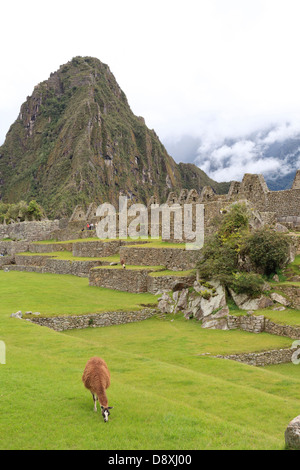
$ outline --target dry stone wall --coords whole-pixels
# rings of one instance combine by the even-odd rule
[[[50,256],[42,256],[36,255],[32,256],[24,255],[15,255],[15,259],[16,265],[12,270],[18,270],[47,273],[62,274],[70,274],[75,275],[81,277],[88,277],[91,269],[97,266],[101,266],[102,265],[101,261],[96,260],[94,261],[77,261],[62,260],[54,258]],[[11,269],[10,267],[7,269]]]
[[[101,241],[79,242],[73,244],[73,256],[80,257],[106,257],[114,255],[118,253],[121,243],[120,239],[116,241],[107,241],[105,242]]]
[[[292,360],[292,356],[295,350],[296,349],[287,348],[289,349],[270,350],[257,353],[247,353],[228,355],[223,356],[219,355],[214,357],[225,359],[233,360],[250,365],[254,366],[259,367],[284,363],[290,363]]]
[[[186,287],[193,286],[195,279],[195,275],[189,276],[175,276],[170,275],[166,276],[152,276],[148,275],[147,287],[147,291],[150,293],[155,294],[164,292],[168,292],[180,287],[181,288]]]
[[[91,327],[104,327],[135,322],[145,320],[153,316],[155,313],[154,309],[145,308],[139,311],[118,311],[106,312],[98,314],[94,314],[71,316],[67,316],[49,317],[45,318],[41,317],[34,317],[30,319],[31,322],[59,331],[74,329],[81,329]]]
[[[100,269],[93,269],[90,271],[89,282],[90,285],[135,293],[144,292],[148,292],[154,294],[171,291],[177,287],[187,287],[192,286],[195,280],[195,276],[161,276],[153,277],[149,275],[152,271],[143,269],[122,269],[102,268]]]
[[[138,247],[140,248],[123,246],[124,247],[120,247],[120,258],[125,260],[127,265],[152,266],[157,266],[159,265],[164,266],[168,269],[183,270],[193,269],[199,256],[199,250],[185,250],[178,248],[148,248]]]
[[[16,240],[23,240],[32,241],[45,240],[51,238],[52,231],[59,230],[60,225],[59,220],[45,220],[41,221],[37,221],[14,223],[7,225],[0,225],[0,240],[7,237]]]
[[[71,243],[64,243],[40,244],[32,243],[30,244],[29,245],[29,252],[34,253],[46,253],[62,251],[67,251],[71,252],[72,250],[73,244]],[[26,250],[19,250],[19,252],[28,251]]]
[[[99,269],[91,269],[89,277],[89,285],[94,286],[103,287],[111,289],[125,291],[135,293],[147,292],[148,278],[148,272],[144,270],[116,269],[103,268]]]
[[[28,242],[23,241],[18,242],[8,241],[0,241],[0,253],[11,255],[16,254],[14,253],[24,252],[28,251],[29,247],[30,246]]]

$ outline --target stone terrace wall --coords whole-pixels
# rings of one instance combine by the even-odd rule
[[[67,243],[39,244],[38,244],[33,243],[29,245],[29,252],[34,253],[46,253],[62,251],[72,251],[73,245],[72,243]],[[23,252],[28,250],[19,250],[19,252]]]
[[[106,257],[114,255],[118,253],[121,243],[120,239],[116,241],[109,241],[105,242],[101,241],[79,242],[73,244],[73,256],[80,257]]]
[[[264,331],[264,327],[265,319],[263,315],[258,316],[252,315],[247,315],[237,316],[229,315],[227,318],[227,324],[229,329],[241,329],[248,332],[255,333],[260,333]]]
[[[1,241],[0,244],[0,253],[5,253],[9,255],[12,255],[19,252],[24,252],[28,251],[29,247],[30,246],[28,242],[23,241],[19,242],[5,241]]]
[[[75,261],[55,259],[50,256],[39,256],[15,255],[15,261],[17,266],[15,266],[14,270],[19,270],[39,272],[45,273],[64,274],[70,274],[75,275],[81,277],[88,277],[91,269],[97,266],[101,266],[102,262],[97,260],[93,261]]]
[[[2,269],[4,265],[9,265],[14,262],[14,257],[12,256],[2,256],[4,257],[0,257],[0,269]]]
[[[7,237],[18,240],[36,241],[41,240],[45,240],[51,238],[51,235],[54,230],[58,230],[60,225],[59,220],[44,220],[42,221],[38,221],[14,223],[7,225],[0,225],[0,239]]]
[[[89,285],[94,286],[103,287],[111,289],[125,291],[135,293],[147,292],[148,278],[148,272],[144,270],[116,269],[102,268],[100,269],[92,269],[90,272],[89,281]]]
[[[19,254],[15,255],[15,259],[16,265],[29,266],[27,265],[34,266],[44,266],[47,262],[49,258],[50,260],[51,255],[47,256],[42,256],[36,255],[32,256],[28,255],[17,255]]]
[[[164,276],[152,276],[148,275],[147,288],[147,292],[154,294],[171,291],[180,285],[186,287],[192,286],[197,276],[170,276],[172,275]]]
[[[300,339],[300,327],[298,327],[287,325],[280,325],[275,323],[268,319],[265,319],[264,331],[271,334],[288,337],[292,339]]]
[[[191,250],[187,251],[179,248],[143,248],[141,247],[137,248],[124,246],[126,247],[120,247],[120,258],[125,260],[126,265],[155,266],[162,265],[169,269],[183,270],[192,269],[194,268],[200,253],[200,250]]]
[[[300,327],[287,325],[283,325],[277,324],[266,318],[262,315],[254,316],[256,315],[246,315],[236,316],[230,315],[226,317],[228,329],[241,329],[248,332],[255,333],[260,333],[265,332],[276,335],[288,337],[292,339],[300,339]]]
[[[219,355],[214,357],[225,359],[233,360],[250,365],[259,367],[268,365],[272,365],[284,363],[290,363],[292,360],[292,355],[295,349],[283,349],[266,351],[258,353],[246,353],[229,355],[225,356]]]
[[[139,311],[131,311],[127,312],[122,311],[112,312],[107,312],[99,314],[93,314],[72,316],[50,317],[45,318],[37,317],[30,319],[31,322],[48,327],[57,331],[62,331],[72,329],[81,329],[91,327],[103,327],[122,324],[130,323],[145,320],[149,318],[155,314],[155,310],[153,309],[146,308]]]

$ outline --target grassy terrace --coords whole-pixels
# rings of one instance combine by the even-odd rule
[[[91,328],[60,333],[22,320],[10,318],[10,314],[20,309],[36,311],[49,315],[70,315],[117,309],[138,308],[140,304],[153,303],[157,299],[150,294],[133,294],[90,287],[86,279],[61,275],[0,271],[0,339],[6,343],[6,365],[0,365],[1,398],[0,449],[242,449],[284,449],[284,431],[289,421],[299,414],[300,367],[293,364],[259,368],[211,357],[217,354],[229,354],[291,347],[291,339],[263,333],[258,335],[237,331],[204,330],[196,320],[186,320],[180,315],[168,315],[164,321],[154,318],[142,322],[103,328]],[[94,355],[102,356],[108,364],[111,372],[111,385],[108,391],[109,404],[114,407],[108,424],[103,423],[100,413],[94,413],[91,395],[82,385],[81,377],[86,361]],[[16,389],[19,394],[16,405]]]
[[[151,240],[145,244],[138,245],[140,244],[135,245],[135,247],[150,248],[164,248],[181,249],[185,249],[186,245],[185,243],[176,243],[168,242],[160,240]]]
[[[300,310],[290,309],[292,308],[287,308],[286,310],[282,311],[275,311],[271,309],[267,309],[259,310],[255,312],[255,315],[263,315],[267,318],[276,323],[283,325],[299,326],[300,328]]]
[[[151,294],[145,293],[137,294],[118,291],[111,292],[111,290],[99,287],[90,287],[88,279],[70,275],[66,275],[27,273],[13,271],[6,273],[0,270],[0,286],[1,310],[13,312],[19,310],[23,312],[30,311],[38,311],[43,316],[68,315],[77,315],[91,313],[99,313],[107,311],[122,310],[137,310],[141,308],[141,304],[156,304],[157,297]]]
[[[126,265],[126,270],[131,270],[156,271],[164,271],[166,267],[162,266],[153,266],[133,265]],[[124,269],[122,265],[115,265],[111,266],[108,265],[104,266],[97,266],[91,269],[97,270],[98,269],[107,269],[118,270],[122,270]]]
[[[163,241],[160,239],[156,240],[146,239],[141,239],[135,240],[131,238],[127,238],[122,241],[133,242],[141,242],[140,245],[138,243],[134,246],[138,246],[152,248],[172,248],[185,249],[185,243],[175,243]],[[69,240],[65,241],[49,240],[35,242],[33,243],[39,245],[56,244],[82,243],[101,241],[104,242],[119,241],[121,239],[100,239],[96,237],[91,237],[93,238],[79,239]]]
[[[25,252],[17,253],[17,255],[26,256],[30,257],[33,256],[37,256],[37,257],[41,256],[55,258],[61,260],[67,260],[71,262],[74,261],[100,261],[117,262],[121,261],[119,255],[115,255],[108,257],[102,257],[104,258],[98,257],[76,257],[72,255],[72,252],[66,251],[57,251],[59,252],[37,253]]]
[[[262,369],[200,355],[209,353],[213,355],[285,347],[290,347],[290,339],[263,334],[255,335],[239,331],[226,332],[201,329],[199,323],[176,316],[164,321],[155,318],[139,323],[94,329],[78,330],[60,333],[20,320],[9,318],[9,314],[20,307],[20,297],[3,305],[0,312],[0,337],[7,345],[7,364],[0,367],[1,393],[0,449],[284,449],[283,433],[288,422],[299,413],[300,366]],[[111,370],[111,385],[108,391],[109,404],[114,407],[108,424],[104,424],[99,412],[94,414],[91,394],[82,386],[81,377],[86,361],[95,354],[105,358]],[[22,277],[0,282],[1,299],[8,297],[7,286],[16,283],[15,294],[24,286]],[[30,289],[30,301],[39,303],[37,291]],[[62,288],[60,276],[56,288]],[[28,287],[36,287],[36,278]],[[15,390],[18,390],[17,407]]]
[[[153,277],[170,276],[191,276],[196,274],[196,270],[191,269],[191,270],[180,271],[176,271],[168,270],[165,269],[160,271],[150,273],[149,275]]]

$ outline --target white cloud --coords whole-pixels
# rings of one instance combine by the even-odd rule
[[[62,64],[77,55],[93,55],[108,64],[126,95],[134,113],[145,117],[147,125],[155,130],[163,141],[177,140],[188,134],[202,141],[201,153],[208,154],[228,143],[224,140],[231,138],[243,142],[249,134],[272,124],[300,121],[300,66],[298,58],[300,4],[298,0],[190,0],[184,2],[177,0],[153,0],[150,4],[136,0],[86,0],[84,4],[78,0],[52,0],[51,5],[36,0],[1,2],[0,10],[2,22],[0,31],[1,51],[0,100],[0,144],[12,121],[17,117],[21,105],[37,83],[45,79]],[[251,162],[259,148],[252,149],[243,144],[231,150]],[[283,125],[277,132],[263,137],[270,143],[294,131],[291,127]],[[220,152],[213,155],[217,162]]]

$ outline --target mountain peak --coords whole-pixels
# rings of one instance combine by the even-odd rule
[[[184,167],[178,165],[168,154],[154,131],[148,129],[143,118],[135,116],[130,109],[126,96],[119,86],[109,67],[96,58],[78,56],[63,65],[46,80],[38,84],[31,95],[22,106],[18,118],[9,130],[4,144],[0,149],[0,198],[8,202],[36,199],[44,208],[48,216],[69,216],[77,203],[86,206],[92,201],[116,203],[120,193],[126,194],[135,202],[146,202],[147,198],[155,194],[163,201],[169,190],[195,187],[199,192],[208,182],[206,175],[195,166],[185,174]],[[210,179],[216,192],[222,187]]]

